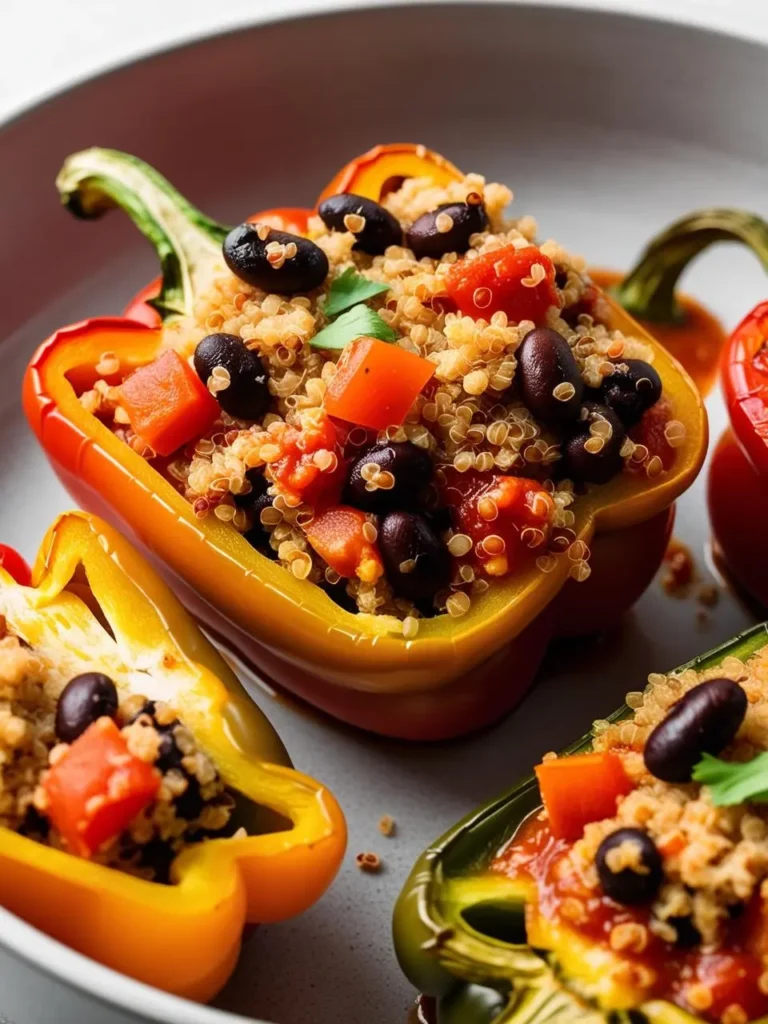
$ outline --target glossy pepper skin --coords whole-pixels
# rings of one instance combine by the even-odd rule
[[[768,575],[765,570],[768,559],[768,538],[765,527],[768,515],[768,302],[762,302],[734,330],[724,350],[721,367],[721,379],[730,419],[730,428],[721,437],[712,459],[708,482],[708,501],[715,541],[731,574],[742,587],[763,606],[768,606]]]
[[[245,922],[272,923],[302,912],[319,898],[335,876],[345,851],[345,821],[335,799],[322,785],[292,769],[279,738],[227,666],[160,578],[114,529],[90,514],[74,512],[61,516],[47,532],[33,569],[31,586],[22,586],[0,567],[0,610],[13,631],[71,675],[85,662],[110,674],[123,695],[133,692],[172,703],[233,792],[238,802],[237,816],[249,833],[246,838],[214,840],[187,848],[173,863],[171,885],[148,882],[49,847],[0,827],[0,904],[68,945],[121,972],[175,994],[202,1001],[214,997],[233,971]],[[291,823],[288,829],[276,823],[275,813]]]
[[[541,810],[541,798],[535,776],[531,775],[507,792],[474,811],[429,847],[414,867],[395,907],[393,922],[395,950],[402,969],[417,989],[436,1000],[438,1024],[554,1024],[558,1022],[593,1024],[696,1024],[699,1018],[664,1000],[647,1001],[632,1011],[601,1012],[568,988],[568,968],[579,967],[581,983],[599,988],[606,967],[602,948],[590,945],[583,937],[562,928],[550,960],[525,942],[525,902],[533,896],[532,883],[482,873],[527,817]],[[729,656],[745,660],[768,644],[768,624],[762,623],[674,671],[711,668]],[[591,750],[591,735],[586,735],[564,751],[564,756]],[[630,716],[632,711],[624,704],[607,719],[613,723]]]
[[[26,414],[58,475],[79,503],[111,520],[160,561],[191,610],[274,682],[341,719],[377,733],[426,741],[464,734],[495,720],[516,704],[530,686],[552,637],[595,631],[621,615],[643,592],[660,564],[670,531],[673,502],[696,477],[708,442],[706,416],[696,389],[681,367],[616,305],[606,299],[614,326],[647,339],[676,417],[686,425],[686,438],[670,471],[653,481],[626,473],[579,499],[575,532],[591,547],[592,576],[582,585],[569,580],[567,559],[559,559],[555,570],[545,575],[534,568],[499,580],[459,621],[446,615],[422,621],[417,638],[410,641],[383,631],[380,621],[341,610],[322,590],[297,579],[254,550],[243,537],[214,517],[196,518],[190,504],[148,464],[81,407],[74,389],[90,386],[101,352],[115,352],[125,373],[158,357],[162,332],[136,323],[148,307],[131,304],[130,319],[97,319],[66,327],[44,342],[30,363],[23,388]],[[458,175],[446,161],[415,146],[379,147],[346,167],[337,181],[377,201],[387,180],[410,175]],[[178,288],[169,292],[165,278],[158,309],[182,309]]]

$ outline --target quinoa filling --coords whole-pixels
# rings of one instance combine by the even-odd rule
[[[560,758],[548,753],[537,770],[545,809],[527,822],[493,862],[492,871],[536,881],[536,896],[528,918],[529,942],[547,944],[551,926],[561,926],[618,955],[604,967],[610,985],[633,992],[633,1006],[654,998],[666,998],[706,1019],[724,1024],[744,1024],[768,1013],[768,814],[765,755],[768,745],[768,652],[764,649],[745,662],[731,656],[716,668],[670,675],[653,674],[645,691],[626,695],[634,716],[626,721],[593,723],[593,754]],[[600,790],[595,806],[614,807],[608,814],[592,813],[571,795],[572,814],[565,801],[569,767],[582,785]]]
[[[169,882],[171,861],[189,844],[228,834],[234,802],[211,760],[201,751],[170,705],[133,695],[120,701],[110,679],[95,672],[75,677],[57,694],[56,677],[45,657],[10,632],[0,618],[0,827],[11,829],[54,848],[86,856],[96,862],[148,880]],[[103,788],[96,786],[80,810],[75,849],[68,827],[77,795],[68,786],[67,766],[75,762],[91,766],[95,780],[104,771]],[[138,797],[117,835],[104,819],[109,812],[113,824],[123,812],[118,803],[121,796]],[[97,748],[108,753],[106,760],[116,768],[117,779],[93,753],[101,730],[109,742]],[[137,777],[143,783],[140,792],[135,784]],[[64,743],[62,733],[72,739]]]
[[[192,366],[220,407],[204,432],[161,457],[135,427],[132,377],[120,380],[119,359],[104,352],[95,384],[79,399],[135,451],[153,463],[192,505],[196,515],[225,521],[296,577],[318,585],[346,610],[391,617],[406,638],[417,635],[420,618],[442,613],[460,617],[493,580],[535,565],[542,574],[552,570],[558,558],[570,558],[572,578],[584,581],[590,575],[589,550],[572,531],[579,495],[623,472],[655,479],[671,468],[686,431],[663,392],[648,344],[611,327],[609,310],[587,275],[584,262],[552,241],[537,243],[534,219],[506,216],[511,190],[473,173],[442,188],[423,178],[410,178],[380,201],[338,219],[328,207],[309,220],[308,240],[272,230],[267,222],[235,229],[265,243],[265,257],[275,273],[275,292],[248,283],[227,252],[190,316],[177,317],[164,326],[164,347]],[[341,384],[383,347],[415,357],[400,377],[425,371],[401,414],[377,428],[356,421],[349,390],[339,399]],[[300,261],[308,243],[329,268],[320,286],[280,295],[277,276]],[[364,251],[364,232],[376,215],[403,237],[377,254]],[[386,355],[369,369],[376,380],[357,408],[384,403]],[[352,313],[361,318],[360,337],[338,347],[326,338]],[[363,283],[371,296],[336,316],[342,288]],[[462,217],[479,229],[461,234]]]

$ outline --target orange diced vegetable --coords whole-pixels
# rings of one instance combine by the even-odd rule
[[[159,455],[168,456],[188,442],[204,434],[212,425],[220,413],[220,407],[193,369],[175,351],[169,350],[155,361],[139,368],[120,387],[121,403],[127,414],[133,431]]]
[[[394,344],[390,344],[370,337],[356,339],[345,351],[326,392],[325,409],[331,415],[352,423],[377,430],[402,424],[415,399],[432,376],[436,368],[435,364]]]
[[[619,757],[612,751],[571,756],[549,760],[537,766],[535,770],[543,802],[548,815],[551,833],[557,838],[572,840],[579,838],[587,824],[615,815],[618,798],[632,791],[633,784],[625,772]]]
[[[545,323],[547,310],[552,306],[561,306],[561,299],[555,285],[555,269],[551,260],[533,245],[520,249],[510,245],[486,253],[472,260],[464,259],[457,261],[449,270],[446,283],[448,293],[463,314],[487,320],[496,312],[503,311],[514,324],[529,319],[537,324]]]
[[[375,582],[383,573],[382,561],[377,545],[365,539],[364,528],[368,520],[362,511],[346,506],[335,506],[316,516],[306,528],[306,535],[312,547],[341,577],[348,578],[356,576],[365,582]]]
[[[113,721],[105,716],[94,722],[50,769],[43,784],[48,801],[47,815],[66,843],[71,852],[83,857],[90,857],[106,843],[119,835],[155,797],[160,785],[160,774],[154,767],[130,754],[126,741]]]

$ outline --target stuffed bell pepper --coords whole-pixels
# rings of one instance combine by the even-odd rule
[[[712,457],[708,483],[708,502],[715,544],[729,574],[747,593],[764,607],[768,606],[768,540],[762,528],[768,514],[768,302],[758,305],[734,331],[724,351],[721,372],[723,389],[730,419],[730,428],[722,436]],[[768,254],[768,235],[765,250]]]
[[[438,1024],[695,1024],[743,1024],[768,1018],[768,630],[764,623],[670,674],[651,674],[646,690],[627,694],[627,704],[608,719],[594,723],[591,734],[560,755],[546,754],[532,777],[466,819],[429,849],[417,864],[398,902],[394,925],[398,958],[409,979],[434,1000]]]
[[[4,548],[0,568],[0,904],[73,948],[137,979],[191,999],[206,1000],[218,993],[235,966],[245,922],[275,922],[304,911],[321,896],[335,875],[345,850],[345,823],[338,805],[325,787],[292,769],[278,736],[160,578],[113,529],[89,514],[72,512],[59,517],[46,536],[31,575],[21,559]]]
[[[591,283],[582,260],[552,241],[538,243],[532,217],[507,217],[510,190],[458,169],[422,146],[381,146],[346,167],[322,194],[315,209],[268,210],[232,229],[199,213],[147,164],[119,152],[93,149],[69,157],[57,181],[63,203],[75,215],[89,219],[120,205],[152,243],[160,259],[163,279],[131,305],[126,318],[88,320],[62,329],[42,345],[29,366],[24,397],[27,416],[60,477],[78,502],[118,524],[164,565],[194,613],[274,681],[348,722],[385,734],[430,739],[460,734],[493,720],[517,702],[529,684],[553,634],[592,632],[625,610],[643,591],[661,561],[671,522],[671,505],[698,473],[706,445],[706,418],[695,386],[671,356]]]

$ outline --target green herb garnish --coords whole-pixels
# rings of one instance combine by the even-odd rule
[[[389,285],[369,280],[356,272],[353,267],[349,267],[338,277],[333,281],[324,307],[325,316],[331,318],[358,304],[365,302],[372,298],[389,290]]]
[[[360,336],[370,336],[386,342],[394,341],[397,337],[396,332],[383,320],[379,314],[363,304],[358,304],[344,313],[318,333],[310,342],[313,347],[340,350]]]
[[[748,801],[761,803],[768,802],[768,752],[763,752],[747,762],[727,762],[705,753],[693,770],[692,779],[709,787],[713,802],[717,806],[730,806]]]

